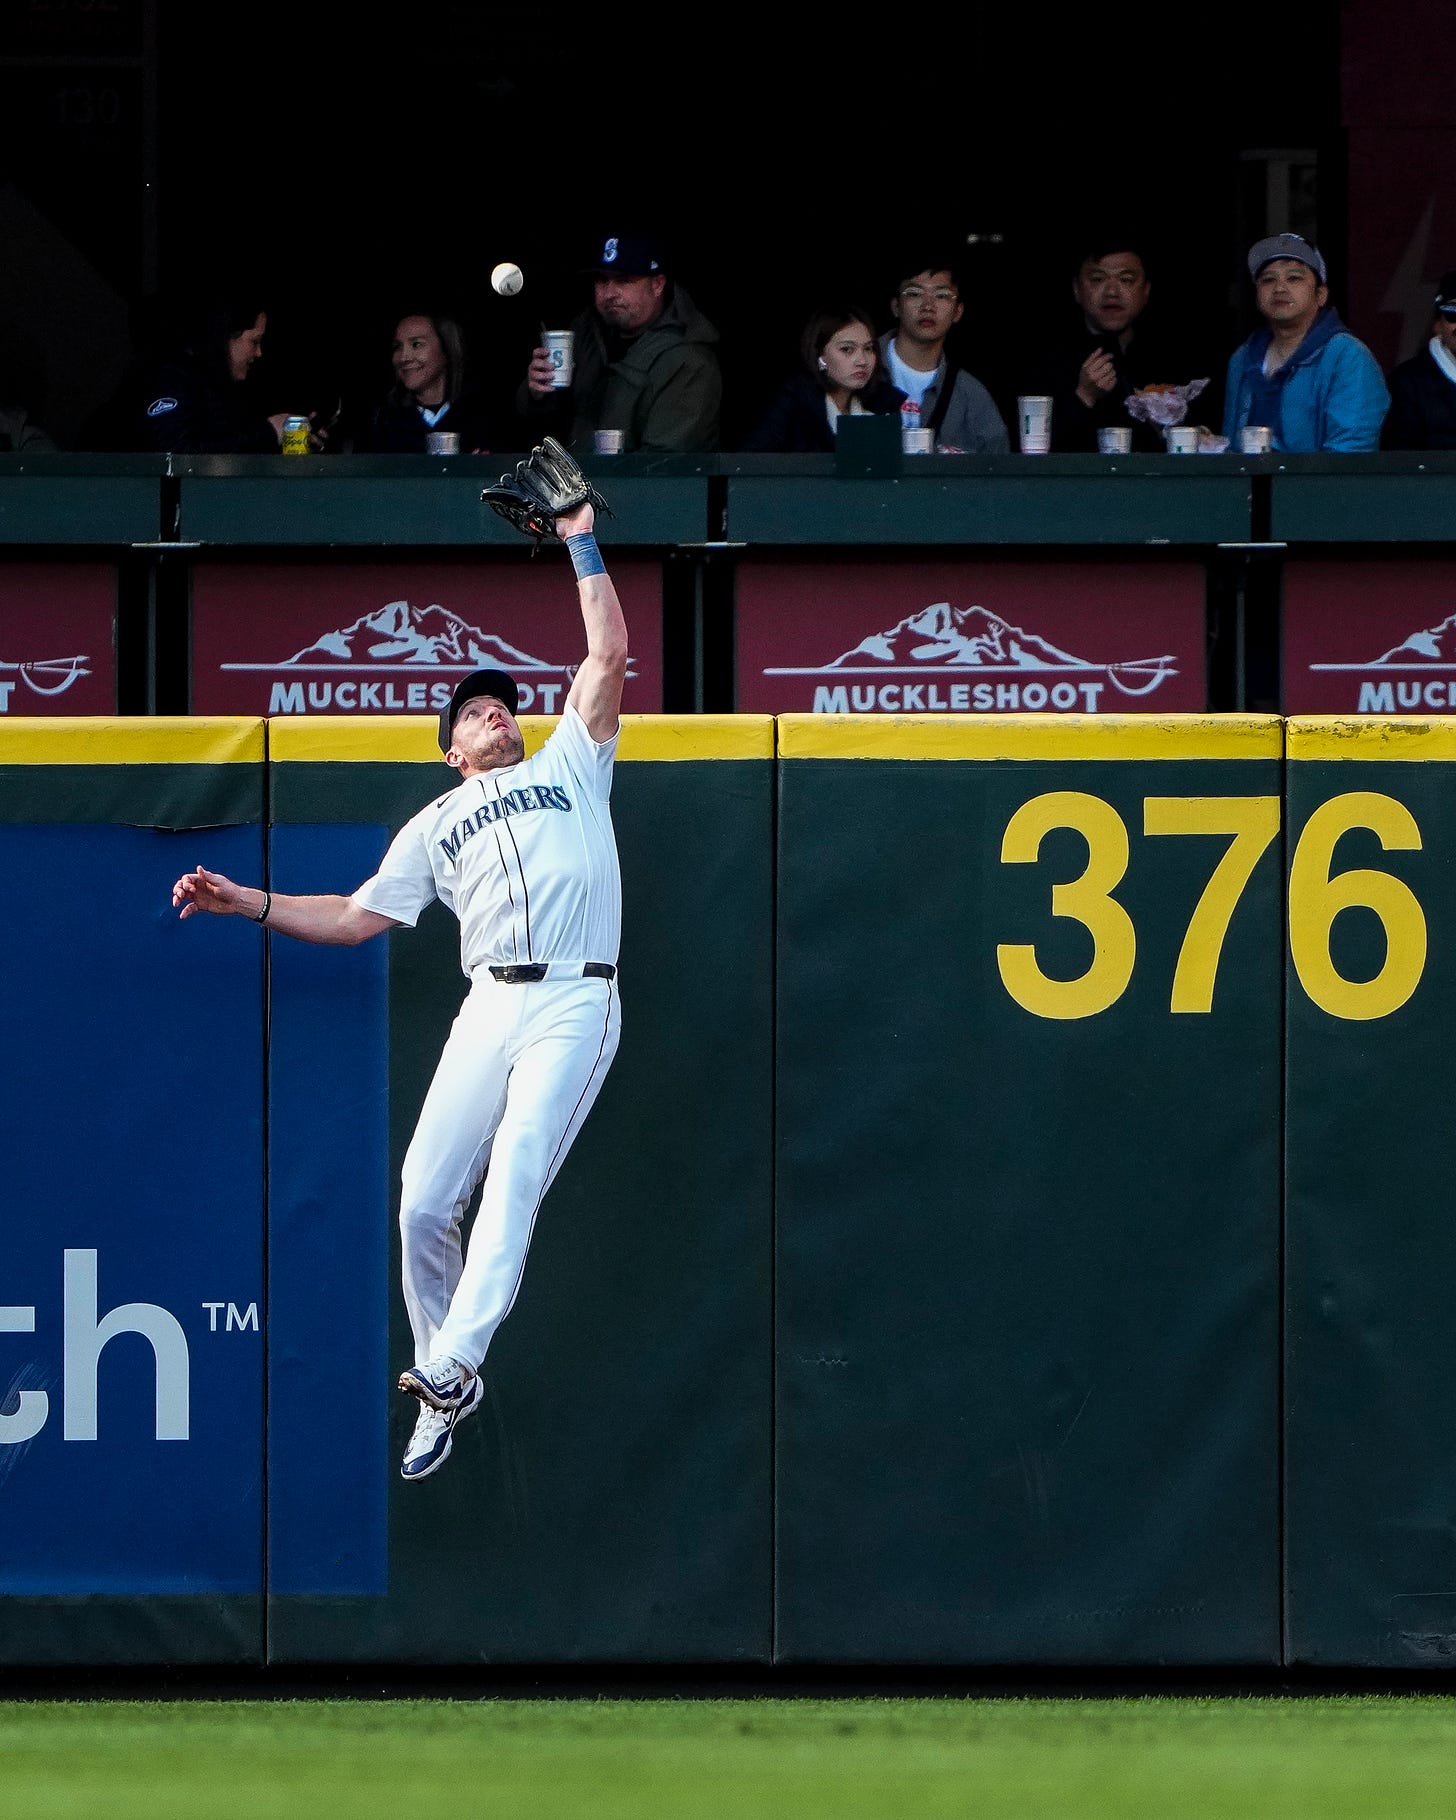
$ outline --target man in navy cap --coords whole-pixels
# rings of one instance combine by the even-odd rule
[[[591,448],[596,430],[621,431],[623,451],[683,452],[715,450],[718,446],[723,381],[717,351],[718,331],[668,273],[663,246],[653,235],[633,232],[613,235],[598,243],[586,271],[593,281],[593,306],[574,320],[573,376],[568,387],[556,386],[552,355],[545,346],[536,347],[516,401],[532,443],[548,432],[564,442]]]
[[[1392,404],[1382,432],[1382,447],[1397,450],[1456,449],[1456,269],[1445,273],[1435,291],[1430,338],[1423,349],[1391,370],[1389,382]]]
[[[1236,450],[1241,430],[1249,424],[1269,427],[1274,450],[1299,452],[1375,450],[1390,400],[1381,369],[1368,348],[1348,330],[1329,301],[1326,264],[1316,245],[1295,233],[1282,233],[1261,238],[1249,251],[1248,267],[1262,324],[1230,357],[1222,431]]]

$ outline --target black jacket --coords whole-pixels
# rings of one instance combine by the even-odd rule
[[[137,375],[126,388],[110,433],[116,447],[127,452],[279,453],[279,438],[245,381],[219,380],[185,355],[160,360]]]
[[[1187,346],[1173,344],[1155,328],[1135,324],[1126,349],[1119,347],[1116,337],[1105,337],[1079,327],[1032,364],[1020,391],[1053,397],[1052,444],[1053,452],[1095,452],[1099,428],[1133,425],[1133,448],[1148,452],[1164,452],[1163,432],[1129,417],[1126,407],[1127,393],[1154,384],[1186,384],[1198,379],[1208,379],[1207,388],[1191,403],[1186,421],[1217,429],[1221,421],[1224,360],[1214,361]],[[1089,410],[1076,393],[1081,366],[1099,344],[1113,354],[1118,386]]]
[[[433,426],[426,423],[414,401],[391,392],[375,410],[354,445],[355,453],[426,453],[426,437],[431,429],[459,435],[459,453],[488,453],[511,448],[512,444],[500,431],[478,396],[467,391],[451,403],[447,411]]]
[[[833,453],[835,445],[822,388],[805,373],[796,373],[786,382],[753,431],[744,438],[740,448],[745,452],[774,452]],[[860,396],[866,410],[874,414],[897,414],[906,395],[881,375],[876,374]]]
[[[1439,369],[1428,347],[1393,369],[1387,382],[1392,401],[1381,431],[1381,448],[1392,450],[1456,449],[1456,385]]]

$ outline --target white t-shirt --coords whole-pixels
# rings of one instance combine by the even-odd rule
[[[470,777],[416,814],[396,835],[375,875],[356,890],[351,901],[412,928],[430,899],[439,898],[461,922],[461,964],[467,976],[490,963],[570,961],[617,962],[620,942],[621,877],[608,804],[618,736],[597,745],[577,712],[568,703],[557,727],[539,751],[519,764]]]
[[[938,366],[928,371],[922,371],[910,367],[898,356],[893,339],[887,345],[885,362],[889,379],[915,405],[917,416],[926,392],[936,379]]]

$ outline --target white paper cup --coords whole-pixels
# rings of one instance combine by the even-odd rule
[[[426,451],[432,455],[455,455],[459,453],[460,442],[458,433],[451,432],[429,431],[426,435]]]
[[[1045,454],[1050,452],[1051,434],[1052,397],[1040,395],[1022,395],[1017,401],[1019,441],[1020,452],[1031,454]]]
[[[918,455],[932,453],[934,448],[934,430],[919,428],[902,430],[902,447],[905,455]]]
[[[1111,426],[1099,428],[1097,435],[1099,452],[1125,454],[1132,452],[1132,427]]]
[[[1198,453],[1199,433],[1196,427],[1175,425],[1168,427],[1165,433],[1167,451],[1171,454],[1194,454]]]
[[[1272,452],[1272,431],[1269,426],[1255,425],[1246,425],[1241,429],[1239,437],[1239,451],[1244,454],[1262,454]]]
[[[574,336],[572,331],[545,331],[543,343],[551,353],[553,372],[552,383],[554,389],[566,389],[572,384],[574,367]]]
[[[594,434],[595,451],[601,455],[615,455],[623,452],[624,440],[624,431],[617,429],[597,429]]]

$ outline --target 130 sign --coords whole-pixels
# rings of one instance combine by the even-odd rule
[[[1406,806],[1378,792],[1349,792],[1326,801],[1308,818],[1294,850],[1287,889],[1290,951],[1302,988],[1317,1007],[1342,1020],[1368,1020],[1388,1016],[1412,997],[1424,969],[1428,944],[1425,915],[1409,886],[1389,873],[1361,867],[1331,875],[1335,846],[1342,835],[1359,828],[1374,833],[1385,851],[1421,849],[1421,832]],[[1051,914],[1083,924],[1093,938],[1093,960],[1085,972],[1069,981],[1052,978],[1041,969],[1034,943],[1000,943],[996,952],[1001,978],[1012,998],[1035,1016],[1073,1020],[1096,1015],[1117,1003],[1132,979],[1137,943],[1133,922],[1113,893],[1126,874],[1131,853],[1127,826],[1115,808],[1101,798],[1075,791],[1054,791],[1030,799],[1013,814],[1002,837],[1001,858],[1005,864],[1033,864],[1051,831],[1069,828],[1082,836],[1088,846],[1087,866],[1077,878],[1051,887]],[[1149,797],[1142,800],[1144,836],[1226,835],[1230,842],[1203,889],[1183,937],[1171,986],[1170,1009],[1177,1014],[1210,1012],[1218,966],[1233,912],[1261,857],[1280,831],[1279,797]],[[1340,910],[1364,906],[1380,920],[1385,936],[1385,959],[1373,979],[1349,980],[1337,970],[1330,948],[1330,930]]]

